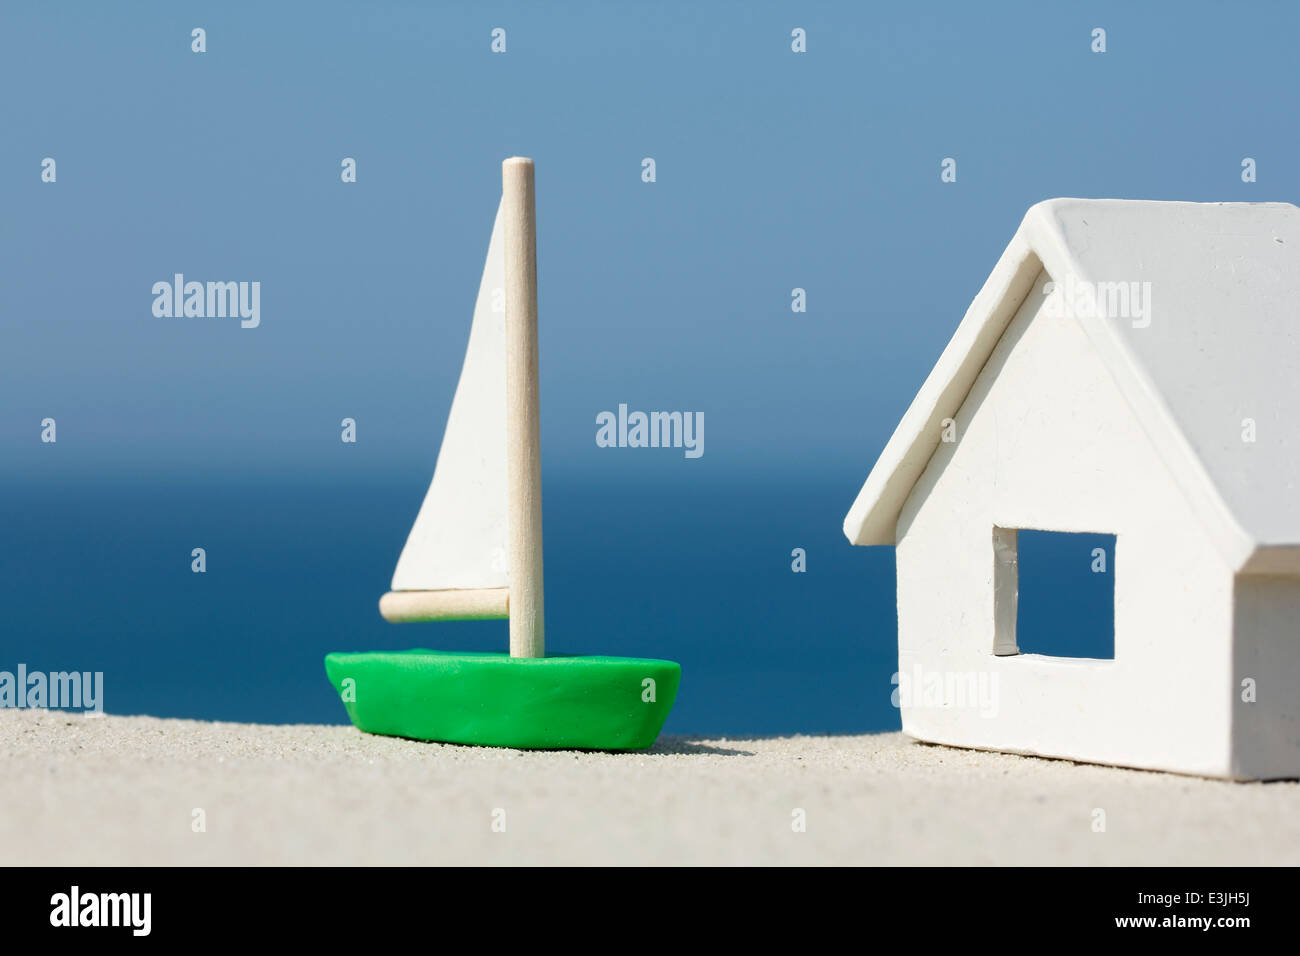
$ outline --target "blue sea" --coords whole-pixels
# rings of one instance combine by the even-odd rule
[[[388,625],[375,609],[428,483],[426,473],[378,478],[346,469],[329,476],[243,479],[118,477],[6,482],[2,503],[7,544],[0,558],[0,597],[6,612],[0,669],[103,671],[106,712],[271,723],[347,721],[321,666],[326,652],[423,647],[457,650],[505,649],[505,621]],[[643,482],[547,479],[543,487],[547,637],[551,651],[661,657],[681,662],[684,681],[665,732],[721,735],[860,732],[898,729],[891,677],[897,669],[894,549],[852,548],[839,530],[858,483],[848,469],[817,479],[778,476],[703,480],[685,468],[655,470]],[[1087,542],[1037,548],[1044,560],[1024,561],[1024,567],[1053,563],[1075,569],[1053,585],[1022,574],[1022,616],[1057,622],[1057,631],[1083,634],[1104,620],[1109,575],[1087,574]],[[191,572],[192,548],[206,548],[207,572]],[[806,572],[792,571],[794,548],[805,549]]]

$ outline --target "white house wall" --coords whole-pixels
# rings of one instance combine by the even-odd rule
[[[1266,778],[1300,776],[1300,580],[1294,577],[1239,575],[1235,587],[1235,665],[1233,673],[1233,731],[1235,776]]]
[[[995,703],[934,706],[919,693],[902,707],[903,731],[921,740],[1209,775],[1231,775],[1233,576],[1201,528],[1076,319],[1039,315],[1047,276],[1041,274],[955,417],[957,442],[941,443],[900,514],[897,551],[900,670],[905,679],[982,675]],[[994,527],[1114,534],[1115,658],[1104,662],[1037,655],[994,656]]]

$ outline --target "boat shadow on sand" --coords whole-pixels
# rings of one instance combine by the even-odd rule
[[[660,737],[651,748],[638,752],[649,755],[710,755],[752,757],[756,754],[752,751],[719,746],[713,743],[709,743],[700,738],[666,735]]]
[[[627,755],[658,756],[720,756],[753,757],[757,754],[753,751],[719,746],[702,738],[666,735],[659,737],[652,746],[644,749],[616,750],[585,748],[533,748],[499,747],[429,740],[407,737],[398,734],[380,735],[362,732],[361,737],[399,740],[425,746],[455,748],[466,747],[477,749],[508,751],[523,754],[553,754],[576,753],[605,754],[616,757]]]

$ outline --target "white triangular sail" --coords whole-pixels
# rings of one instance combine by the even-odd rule
[[[471,327],[466,355],[431,483],[394,571],[392,591],[435,591],[507,588],[507,544],[505,269],[501,209],[495,219]]]

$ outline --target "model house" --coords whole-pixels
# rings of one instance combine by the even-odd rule
[[[1238,779],[1300,777],[1300,209],[1290,204],[1198,203],[1056,199],[1032,207],[870,472],[843,525],[852,544],[896,545],[900,697],[903,731],[922,741]],[[1113,660],[1021,654],[1037,641],[1017,627],[1018,533],[1022,529],[1113,534]],[[976,685],[995,700],[973,700]]]

